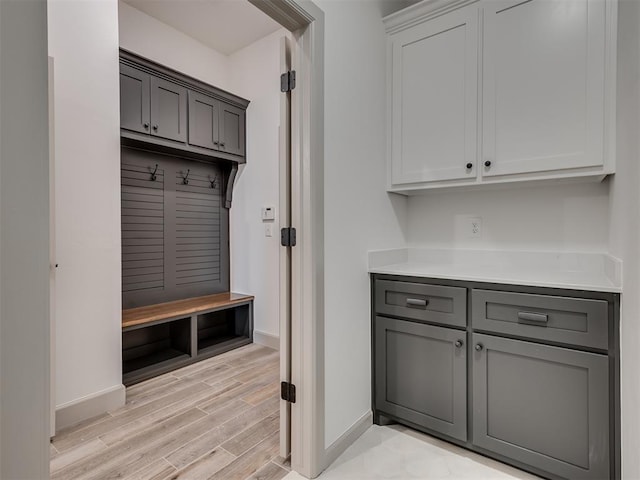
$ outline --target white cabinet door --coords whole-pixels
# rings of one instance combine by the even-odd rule
[[[477,27],[478,5],[472,5],[407,29],[391,36],[392,83],[391,88],[391,186],[427,182],[470,178],[476,180],[477,132],[477,52],[478,46]]]
[[[605,0],[599,0],[508,0],[487,0],[483,5],[483,119],[482,176],[487,176],[564,170],[573,168],[602,166],[604,161],[605,41]]]

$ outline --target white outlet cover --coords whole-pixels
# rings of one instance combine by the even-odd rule
[[[467,231],[470,238],[481,238],[482,234],[482,217],[469,217],[467,225]]]

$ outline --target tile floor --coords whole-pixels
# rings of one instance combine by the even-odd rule
[[[51,444],[51,480],[107,480],[112,479],[147,480],[279,480],[288,474],[288,464],[279,458],[279,352],[252,344],[135,385],[127,389],[127,402],[123,407],[58,433]]]
[[[382,427],[374,425],[364,434],[318,478],[322,480],[379,480],[383,479],[410,480],[470,479],[475,480],[538,480],[539,478],[474,453],[401,426]],[[305,478],[292,471],[283,480],[302,480]]]

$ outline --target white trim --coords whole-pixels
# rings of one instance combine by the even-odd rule
[[[61,405],[56,408],[56,432],[60,432],[63,429],[74,425],[80,422],[102,414],[108,411],[116,409],[124,405],[126,397],[126,388],[121,384]]]
[[[387,34],[396,33],[428,20],[447,13],[473,3],[476,3],[480,0],[426,0],[408,7],[385,17],[383,21]]]
[[[350,446],[373,425],[373,415],[370,410],[359,419],[344,433],[337,439],[326,449],[324,461],[326,469],[330,465]]]
[[[278,336],[255,330],[254,329],[253,335],[253,339],[254,343],[262,345],[275,350],[280,350],[280,337]]]

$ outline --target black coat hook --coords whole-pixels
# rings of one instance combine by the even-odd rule
[[[184,185],[188,185],[188,178],[190,173],[190,169],[188,169],[187,172],[186,176],[183,177],[183,183]]]
[[[156,181],[157,177],[156,175],[158,168],[158,164],[156,164],[155,167],[154,171],[151,174],[151,181]]]
[[[211,186],[212,189],[215,189],[217,185],[216,183],[218,179],[217,176],[212,180],[209,175],[209,179]]]

